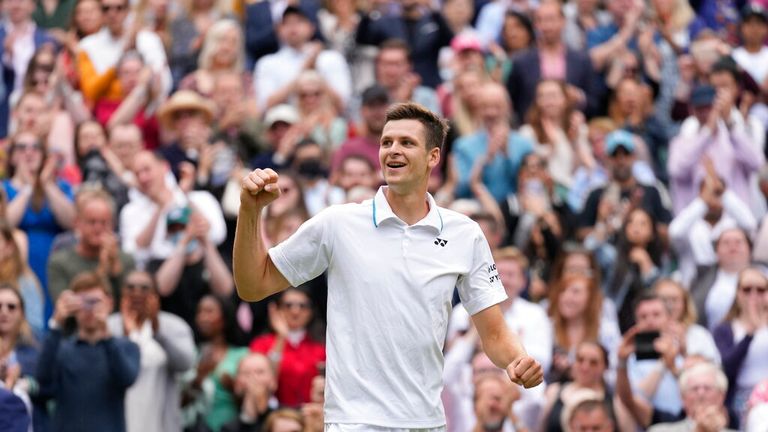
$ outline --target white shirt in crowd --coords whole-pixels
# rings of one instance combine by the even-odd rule
[[[738,282],[738,273],[730,273],[722,270],[718,270],[716,278],[706,298],[705,305],[706,321],[710,331],[711,331],[721,323],[730,309],[735,299]]]
[[[389,206],[382,186],[373,200],[330,207],[302,225],[293,236],[268,251],[277,268],[294,287],[327,272],[328,284],[327,368],[326,373],[325,422],[368,425],[392,428],[439,428],[445,426],[445,416],[440,397],[442,388],[443,350],[454,287],[458,288],[462,301],[471,315],[506,300],[489,247],[478,225],[463,215],[438,207],[431,195],[427,195],[430,211],[421,221],[409,226],[397,217]]]

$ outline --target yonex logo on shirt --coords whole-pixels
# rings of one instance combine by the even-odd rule
[[[445,247],[448,241],[443,239],[437,238],[436,239],[434,242],[435,245],[438,245],[442,247]]]

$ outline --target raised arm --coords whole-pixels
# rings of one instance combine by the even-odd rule
[[[516,335],[511,332],[507,326],[499,305],[497,304],[481,311],[472,316],[473,321],[481,339],[483,349],[494,364],[506,371],[512,381],[527,388],[533,387],[543,382],[543,371],[540,364],[534,359],[528,355]]]
[[[235,283],[238,294],[245,301],[257,301],[283,290],[291,285],[275,266],[268,254],[267,249],[261,234],[261,211],[281,194],[277,183],[278,177],[277,173],[271,169],[256,169],[243,178],[240,198],[241,202],[237,223],[233,251],[233,270]]]

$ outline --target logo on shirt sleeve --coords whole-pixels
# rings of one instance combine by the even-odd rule
[[[489,276],[489,282],[492,283],[496,282],[500,282],[500,277],[498,273],[497,268],[495,263],[491,263],[487,268],[487,269]]]

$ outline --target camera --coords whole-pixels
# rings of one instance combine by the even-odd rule
[[[661,357],[661,354],[654,348],[654,341],[661,336],[659,331],[648,331],[646,332],[639,332],[635,337],[635,354],[637,360],[653,359],[657,359]]]

